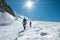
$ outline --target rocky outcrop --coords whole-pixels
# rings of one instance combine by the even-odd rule
[[[0,0],[0,12],[7,12],[11,14],[13,16],[15,16],[15,14],[12,9],[6,2],[5,0]]]

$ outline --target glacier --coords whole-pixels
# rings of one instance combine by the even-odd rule
[[[5,26],[0,26],[0,40],[60,40],[60,22],[47,22],[47,21],[32,21],[32,27],[29,27],[29,22],[30,20],[29,19],[26,27],[26,30],[25,31],[23,31],[24,29],[23,29],[22,21],[23,19],[19,18],[17,20],[13,20],[13,22],[11,22],[11,24],[8,25],[5,25]],[[23,18],[24,16],[19,15]],[[13,18],[13,16],[11,16]],[[8,22],[10,22],[9,20]],[[1,23],[1,20],[0,23]],[[0,15],[1,16],[1,15]],[[10,20],[10,19],[9,19]]]

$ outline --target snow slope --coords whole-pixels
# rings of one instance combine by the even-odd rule
[[[33,23],[31,29],[28,24],[27,27],[26,31],[22,32],[21,31],[23,30],[22,21],[21,19],[17,20],[16,19],[13,23],[12,21],[12,24],[5,26],[0,26],[0,40],[60,40],[60,23],[52,22],[48,22],[36,21],[32,21]],[[22,33],[19,33],[20,32]]]
[[[23,30],[22,19],[20,17],[18,20],[14,20],[10,25],[0,26],[0,40],[60,40],[60,22],[52,22],[38,21],[32,21],[32,27],[30,29],[29,24],[29,20],[27,26],[25,27],[27,27],[25,31]],[[21,17],[23,17],[22,15]],[[23,33],[23,31],[24,31],[24,32]]]
[[[7,12],[3,12],[5,13],[0,12],[0,24],[4,24],[11,23],[14,19],[15,21],[15,18]]]

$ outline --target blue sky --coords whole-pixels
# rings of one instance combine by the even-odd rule
[[[32,20],[41,20],[41,21],[55,21],[55,22],[60,22],[60,0],[38,0],[38,1],[37,0],[33,0],[33,2],[37,1],[37,2],[32,6],[32,8],[29,9],[29,8],[23,6],[25,5],[26,2],[27,2],[27,0],[6,0],[7,2],[11,6],[12,9],[18,13],[25,16],[26,16],[32,19]],[[32,0],[31,1],[32,1]]]

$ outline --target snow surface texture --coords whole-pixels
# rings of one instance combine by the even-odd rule
[[[22,36],[18,37],[17,40],[60,40],[60,23],[50,22],[45,22],[33,21],[33,24],[31,28],[27,28],[27,29],[23,34],[23,35],[20,33]]]
[[[29,24],[29,20],[27,26],[25,27],[27,27],[25,31],[23,30],[22,19],[20,17],[18,20],[14,20],[10,25],[2,26],[0,26],[0,40],[60,40],[60,22],[51,22],[37,21],[32,21],[32,27],[30,29]]]

